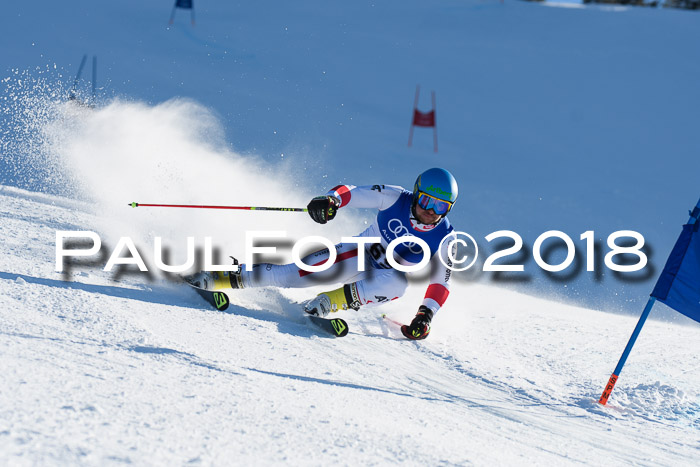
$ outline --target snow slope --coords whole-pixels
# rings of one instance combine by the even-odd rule
[[[0,464],[330,464],[577,464],[695,465],[700,449],[700,398],[698,324],[657,305],[637,344],[606,408],[596,403],[690,206],[696,201],[699,139],[693,128],[698,100],[697,17],[693,13],[626,8],[551,8],[520,2],[457,1],[317,2],[196,2],[198,22],[194,29],[183,12],[166,28],[171,3],[70,1],[4,5],[0,58],[4,66],[0,162]],[[291,239],[313,234],[333,239],[363,230],[370,212],[346,211],[325,227],[300,214],[131,209],[129,201],[304,206],[309,198],[340,182],[411,185],[418,172],[433,165],[446,165],[460,180],[460,200],[450,218],[476,237],[503,228],[518,231],[529,245],[544,230],[562,229],[576,239],[582,231],[595,230],[599,239],[618,229],[639,229],[651,244],[651,273],[636,282],[584,273],[559,281],[528,269],[530,280],[500,283],[485,275],[457,275],[449,301],[437,316],[429,340],[409,343],[378,312],[404,322],[411,318],[426,286],[417,276],[405,297],[381,309],[343,314],[352,330],[343,340],[321,337],[299,314],[299,304],[315,290],[245,290],[232,296],[231,314],[211,311],[195,293],[156,274],[102,272],[106,255],[77,263],[64,275],[53,270],[56,230],[98,231],[107,256],[121,236],[131,236],[150,265],[154,237],[162,236],[174,262],[182,261],[185,236],[212,236],[221,254],[241,256],[245,230],[287,229]],[[432,155],[428,133],[416,132],[414,148],[405,147],[415,84],[438,94],[440,154]],[[83,53],[98,54],[100,98],[96,109],[74,106],[65,97]]]
[[[303,465],[405,463],[409,465],[521,463],[694,465],[698,455],[699,406],[697,327],[652,321],[647,325],[606,409],[596,401],[635,319],[554,303],[491,287],[456,284],[452,299],[437,317],[429,340],[411,343],[374,311],[342,312],[352,330],[345,339],[322,337],[304,321],[297,302],[312,293],[308,291],[254,291],[256,308],[234,293],[231,313],[214,312],[190,289],[160,280],[145,285],[141,274],[114,276],[101,271],[100,260],[74,266],[68,276],[53,271],[55,230],[87,229],[104,221],[88,204],[3,186],[0,192],[0,323],[0,372],[0,463],[7,465],[54,464],[217,464],[256,465],[276,463]],[[390,316],[406,322],[414,311],[405,305],[419,300],[423,287],[414,286],[405,298],[385,306]]]

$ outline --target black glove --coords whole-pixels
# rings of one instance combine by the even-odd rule
[[[316,222],[322,224],[326,223],[334,218],[340,205],[340,201],[333,196],[326,195],[324,196],[320,196],[313,198],[307,207],[310,217]]]
[[[409,326],[403,325],[401,328],[403,335],[409,339],[414,340],[421,340],[426,338],[430,331],[430,324],[434,314],[432,310],[422,305],[421,305],[416,315]]]

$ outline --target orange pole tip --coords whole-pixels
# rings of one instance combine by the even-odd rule
[[[613,373],[610,378],[598,402],[602,405],[606,405],[607,401],[610,396],[618,378],[618,376]]]

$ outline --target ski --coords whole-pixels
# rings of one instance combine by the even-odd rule
[[[318,317],[319,316],[308,315],[308,317],[313,324],[319,328],[327,332],[336,337],[343,337],[348,334],[349,328],[345,320],[338,318],[333,318],[329,319]]]
[[[224,292],[218,291],[212,291],[200,288],[195,286],[189,282],[185,281],[185,282],[218,311],[225,311],[228,307],[230,302],[228,296]]]

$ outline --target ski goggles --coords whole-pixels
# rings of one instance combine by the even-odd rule
[[[417,204],[423,209],[428,210],[432,209],[437,215],[443,215],[447,214],[450,210],[453,204],[452,202],[441,200],[425,193],[419,191],[418,196]]]

